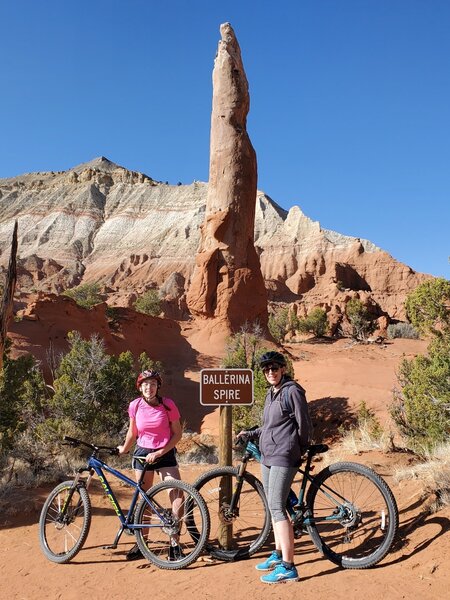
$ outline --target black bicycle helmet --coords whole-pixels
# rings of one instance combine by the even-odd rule
[[[276,363],[282,367],[286,366],[286,361],[283,355],[276,351],[270,351],[265,353],[261,356],[259,360],[259,364],[261,368],[271,363]]]

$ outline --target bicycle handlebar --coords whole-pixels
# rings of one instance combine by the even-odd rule
[[[113,447],[100,445],[96,445],[68,436],[64,436],[64,441],[68,443],[63,445],[69,445],[75,447],[84,446],[89,448],[95,451],[103,451],[107,452],[112,455],[118,455],[119,451],[117,447]]]
[[[236,436],[234,439],[233,443],[235,447],[243,446],[247,444],[248,441],[254,442],[257,440],[257,436],[254,435],[254,431],[259,427],[255,426],[253,427],[248,429],[242,432],[240,436]]]

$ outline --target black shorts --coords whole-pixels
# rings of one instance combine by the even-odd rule
[[[153,471],[158,470],[162,468],[169,467],[177,467],[178,465],[176,458],[176,449],[174,448],[169,451],[160,457],[159,459],[152,463],[147,463],[143,462],[133,459],[132,464],[133,469],[142,471],[144,469],[144,465],[147,464],[147,471]],[[148,454],[157,450],[158,449],[150,449],[137,446],[136,447],[133,454],[136,456],[142,456],[144,457]]]

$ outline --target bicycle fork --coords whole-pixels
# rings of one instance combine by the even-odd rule
[[[93,475],[93,470],[89,468],[89,475],[86,481],[81,480],[81,474],[88,469],[80,469],[76,474],[63,505],[59,513],[58,518],[59,522],[64,522],[67,516],[68,507],[70,506],[75,490],[81,486],[87,489],[89,485]],[[74,508],[73,507],[72,515],[76,515],[78,510],[84,505],[80,499]]]
[[[235,516],[239,516],[239,512],[238,501],[240,497],[241,492],[244,481],[244,476],[246,469],[248,458],[244,455],[243,459],[240,465],[236,478],[236,484],[234,489],[231,495],[229,507],[229,514],[234,517]]]

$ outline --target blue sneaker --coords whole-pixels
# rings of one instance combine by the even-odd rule
[[[271,554],[264,562],[260,563],[255,566],[256,570],[265,571],[269,571],[281,564],[282,560],[281,556],[274,550]]]
[[[265,575],[260,578],[263,583],[273,583],[294,582],[299,580],[298,572],[295,566],[289,568],[282,564],[279,564],[271,573]]]

